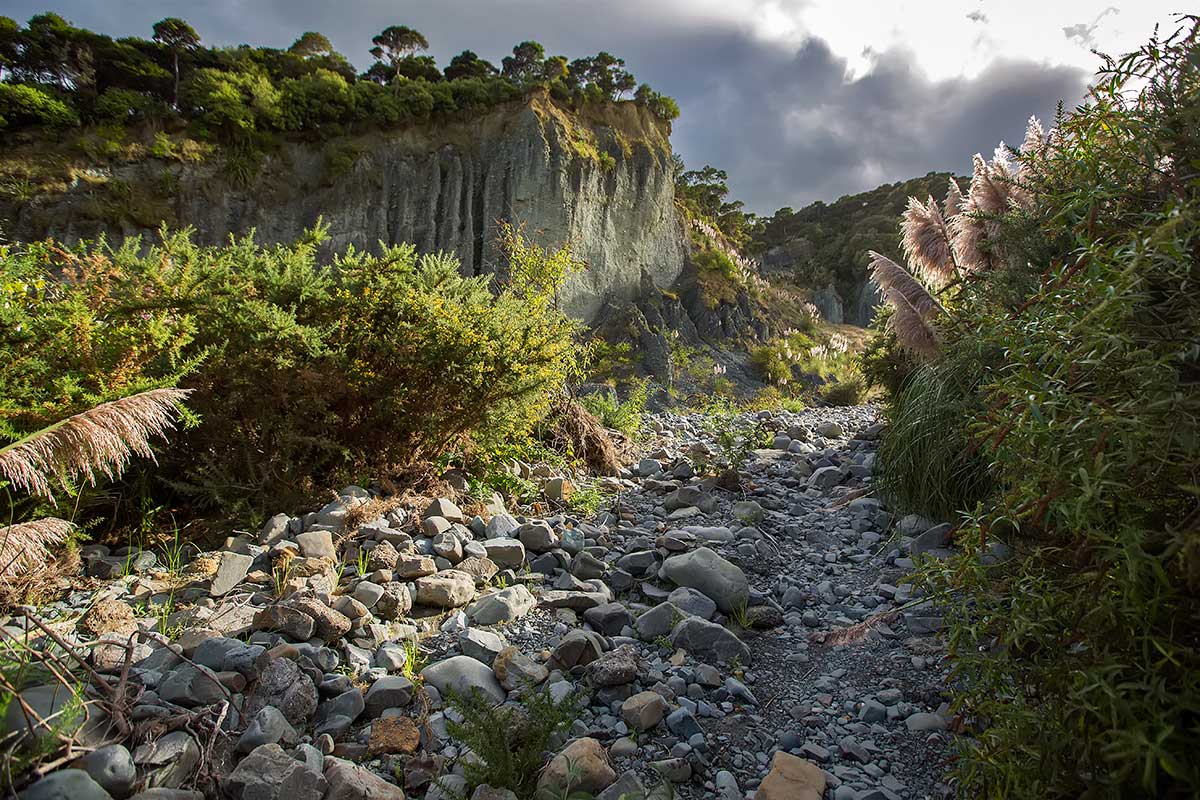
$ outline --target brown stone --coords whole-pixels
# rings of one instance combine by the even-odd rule
[[[492,579],[499,571],[498,567],[491,559],[484,557],[472,556],[464,559],[457,564],[455,568],[471,575],[475,580],[477,586],[482,586]]]
[[[394,569],[399,558],[399,554],[396,548],[388,541],[382,541],[368,552],[368,570],[373,571],[387,569],[389,570]]]
[[[756,800],[822,800],[826,784],[822,770],[810,762],[780,750],[776,752],[772,760],[771,769],[760,785],[756,794]]]
[[[136,619],[132,609],[125,603],[115,599],[105,599],[97,602],[90,607],[79,621],[79,629],[97,636],[110,633],[115,633],[127,636],[137,630]]]
[[[433,558],[416,555],[404,555],[399,557],[392,569],[396,577],[403,579],[413,579],[435,574],[438,570]]]
[[[497,654],[493,663],[493,670],[502,687],[509,691],[521,689],[541,684],[549,675],[549,670],[543,665],[538,663],[514,646],[510,646],[503,649]]]
[[[573,791],[595,794],[603,790],[616,780],[616,774],[610,764],[604,747],[595,738],[585,737],[573,741],[549,762],[539,780],[539,788],[566,794]]]
[[[330,644],[339,639],[347,633],[352,626],[351,620],[345,615],[330,608],[320,601],[313,597],[300,597],[291,601],[290,605],[299,611],[311,617],[314,622],[313,634]]]
[[[411,718],[404,716],[377,719],[371,722],[368,749],[370,755],[397,753],[414,753],[420,744],[420,731]]]
[[[621,709],[622,718],[630,728],[636,731],[644,731],[652,729],[661,722],[667,710],[667,703],[661,695],[653,691],[644,691],[630,697],[623,702]]]

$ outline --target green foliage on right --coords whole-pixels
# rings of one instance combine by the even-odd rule
[[[926,566],[926,587],[949,598],[949,635],[961,703],[972,737],[962,739],[957,774],[963,796],[983,798],[1182,798],[1200,795],[1200,476],[1200,143],[1200,21],[1187,16],[1179,33],[1105,66],[1087,103],[1059,120],[1047,146],[1022,154],[1021,187],[1032,198],[1027,211],[1011,210],[988,218],[990,255],[996,264],[945,295],[947,314],[939,323],[941,357],[931,363],[873,355],[873,373],[899,386],[889,413],[892,428],[880,452],[882,486],[897,505],[947,514],[960,511],[963,557]]]
[[[52,243],[0,247],[0,432],[1,443],[113,397],[169,384],[195,390],[187,403],[199,421],[162,451],[151,492],[229,515],[285,509],[338,482],[434,459],[450,449],[493,449],[528,439],[548,409],[551,397],[577,369],[576,325],[553,306],[553,294],[572,261],[567,250],[549,254],[520,238],[506,241],[513,267],[498,295],[489,290],[489,276],[464,278],[451,255],[418,255],[410,244],[384,248],[378,256],[352,250],[330,259],[320,255],[326,229],[318,227],[292,245],[261,246],[248,237],[217,247],[200,247],[185,232],[168,233],[148,248],[134,238],[115,250],[101,243],[69,252]]]

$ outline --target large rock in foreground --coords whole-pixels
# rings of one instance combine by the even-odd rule
[[[234,800],[321,800],[327,788],[326,778],[321,772],[311,768],[305,761],[292,757],[276,744],[264,744],[254,750],[240,762],[235,770],[222,780],[222,786],[226,795]]]
[[[663,576],[680,586],[696,589],[714,601],[722,612],[727,613],[747,605],[749,594],[749,584],[742,570],[707,547],[700,547],[693,551],[668,558],[664,563],[662,569]]]
[[[775,753],[769,772],[760,785],[756,794],[756,800],[822,800],[826,784],[822,770],[809,762],[781,750]]]
[[[330,757],[325,759],[324,777],[328,784],[328,791],[323,800],[405,800],[405,794],[402,789],[363,767],[343,759]]]

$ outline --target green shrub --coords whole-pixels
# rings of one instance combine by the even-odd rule
[[[464,761],[466,776],[471,789],[482,784],[508,789],[524,800],[533,798],[537,790],[537,782],[551,738],[574,722],[580,705],[573,695],[556,704],[550,693],[530,688],[522,693],[520,706],[507,704],[495,706],[476,689],[466,696],[448,692],[447,702],[462,718],[461,722],[449,721],[446,727],[450,735],[466,744],[479,757],[479,761]]]
[[[120,88],[108,88],[97,98],[95,108],[96,117],[107,122],[128,123],[146,119],[164,110],[165,106],[151,94]]]
[[[78,138],[76,145],[83,154],[93,161],[107,161],[120,157],[127,149],[127,132],[123,126],[114,123],[110,123],[85,130]]]
[[[327,143],[322,150],[322,154],[325,160],[325,180],[330,183],[337,178],[349,173],[363,153],[363,148],[354,142],[343,139],[338,139]]]
[[[195,390],[188,403],[203,422],[177,439],[160,455],[161,477],[192,503],[228,514],[279,510],[351,477],[430,459],[451,448],[488,448],[527,437],[548,407],[550,396],[576,368],[575,324],[556,310],[548,296],[570,260],[565,250],[549,255],[522,240],[508,243],[516,271],[497,296],[488,291],[488,277],[463,278],[452,256],[418,256],[410,245],[388,247],[378,256],[352,251],[330,261],[317,256],[326,232],[319,227],[294,244],[266,247],[245,238],[220,247],[197,247],[186,232],[164,235],[161,243],[146,248],[135,239],[114,250],[100,243],[70,255],[49,244],[0,248],[0,284],[11,297],[4,308],[0,344],[0,430],[8,439],[103,399],[154,386],[178,385]],[[528,271],[555,262],[533,278]]]
[[[330,70],[320,69],[300,78],[284,81],[279,102],[280,108],[280,124],[286,130],[320,130],[323,126],[340,125],[352,120],[355,112],[355,99],[351,87],[343,76]]]
[[[41,88],[20,84],[0,82],[0,128],[31,125],[55,128],[74,126],[79,124],[79,118],[75,111],[65,103]]]
[[[750,355],[751,364],[756,368],[765,382],[778,385],[785,385],[792,379],[791,362],[786,356],[782,348],[776,345],[761,345],[752,349]]]
[[[700,271],[714,273],[728,280],[737,280],[739,276],[737,268],[730,257],[722,250],[715,247],[700,250],[693,255],[693,260]]]
[[[1021,154],[1021,187],[1032,200],[1025,211],[1013,210],[991,219],[994,265],[948,298],[940,360],[914,369],[893,401],[891,432],[880,450],[881,484],[902,500],[953,510],[967,510],[959,535],[963,557],[927,566],[923,581],[929,590],[958,599],[946,608],[960,704],[975,735],[961,740],[957,771],[961,792],[970,797],[1194,797],[1200,789],[1200,538],[1197,476],[1200,470],[1200,312],[1196,297],[1200,248],[1200,61],[1196,57],[1197,21],[1188,17],[1184,31],[1106,66],[1088,103],[1060,119],[1050,144]],[[997,538],[1009,545],[1011,557],[998,560],[991,546]]]
[[[769,386],[757,391],[745,405],[748,410],[777,410],[781,409],[797,413],[808,407],[802,399],[784,394],[778,387]]]
[[[237,141],[259,129],[268,129],[281,121],[281,94],[264,72],[256,70],[248,71],[225,71],[213,68],[203,68],[196,71],[184,88],[181,101],[194,112],[201,125],[221,139],[227,141]]]
[[[167,160],[176,158],[178,153],[177,147],[168,134],[162,131],[158,131],[154,135],[149,151],[150,155],[156,158]]]
[[[871,331],[864,347],[858,355],[858,365],[867,387],[878,387],[893,397],[898,395],[918,363],[912,354],[898,345],[895,333],[890,324],[890,306],[882,306],[870,325]]]
[[[860,404],[863,400],[865,389],[861,380],[856,379],[831,382],[820,391],[820,398],[826,403],[833,406],[852,406]]]
[[[641,425],[642,415],[649,399],[651,386],[648,378],[634,383],[625,401],[619,401],[614,393],[597,393],[581,397],[579,402],[606,427],[614,429],[631,436],[636,435]]]

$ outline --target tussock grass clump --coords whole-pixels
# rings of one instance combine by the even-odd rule
[[[634,382],[624,401],[620,401],[615,393],[599,392],[582,397],[578,402],[606,427],[616,430],[628,436],[634,436],[638,433],[651,391],[651,383],[647,378]]]
[[[563,396],[556,403],[550,414],[548,422],[548,438],[556,450],[580,461],[592,472],[599,475],[617,475],[621,466],[618,451],[604,424],[589,409],[587,403]]]
[[[823,388],[820,394],[820,399],[831,406],[853,406],[861,403],[865,393],[865,387],[861,379],[851,378],[846,380],[836,381]]]
[[[876,482],[880,492],[898,507],[936,519],[956,519],[961,512],[973,509],[992,489],[992,479],[973,439],[967,432],[967,423],[980,412],[975,381],[948,362],[921,366],[912,374],[901,392],[893,397],[889,413],[891,428],[881,444]]]

